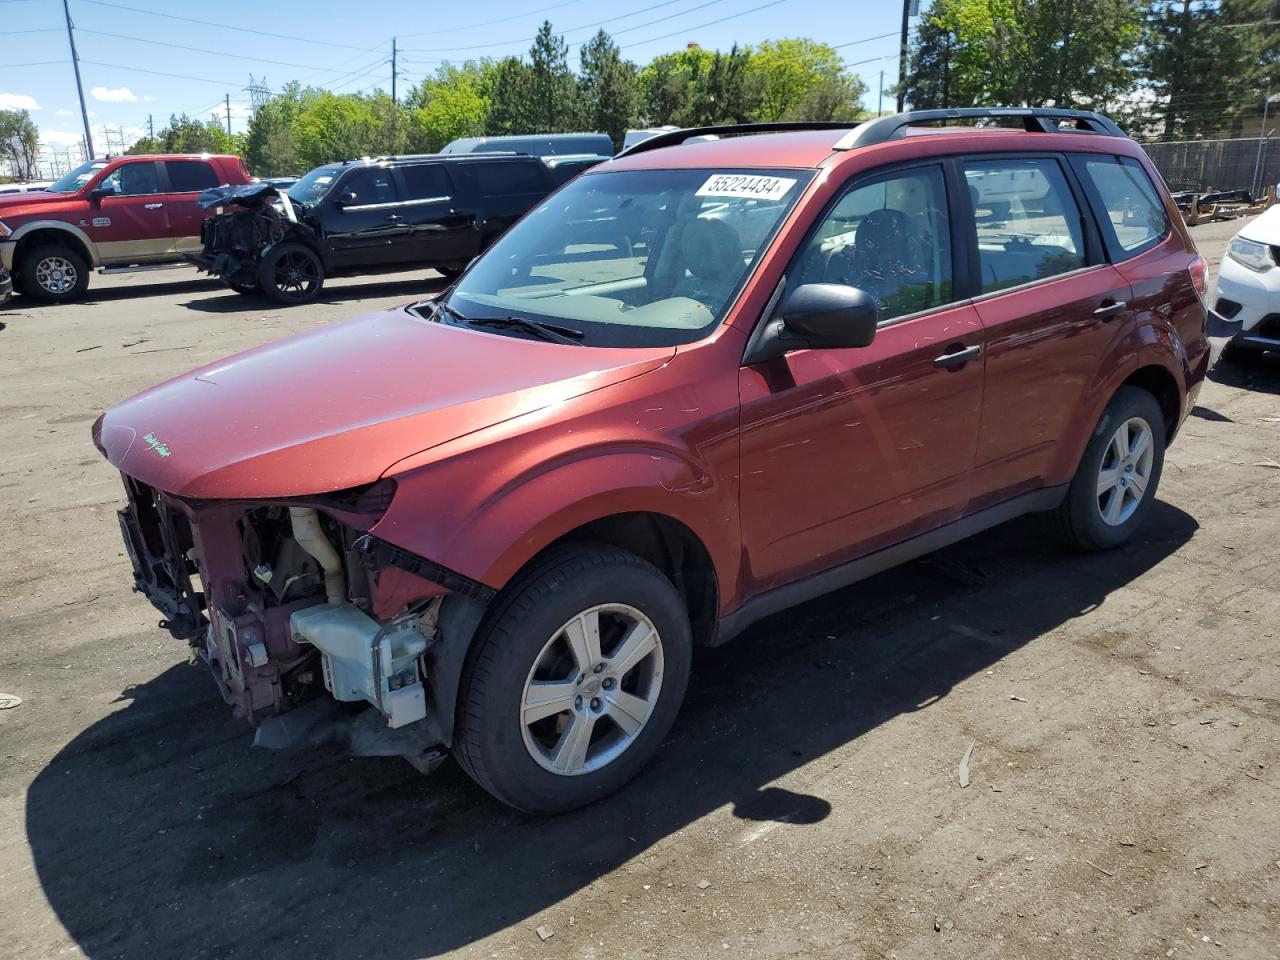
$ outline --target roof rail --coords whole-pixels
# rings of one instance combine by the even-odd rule
[[[1127,136],[1113,121],[1098,113],[1090,111],[1054,108],[996,107],[973,107],[913,111],[881,117],[861,124],[834,145],[835,150],[847,150],[884,142],[896,138],[904,128],[916,124],[951,120],[1016,118],[1021,120],[1027,132],[1077,132],[1119,137]],[[1065,129],[1057,123],[1062,120],[1074,121],[1074,126]]]
[[[719,136],[814,130],[847,130],[854,125],[850,122],[834,121],[779,121],[686,128],[662,133],[646,139],[620,152],[616,157],[623,157],[666,147],[679,145],[692,137],[712,135]]]

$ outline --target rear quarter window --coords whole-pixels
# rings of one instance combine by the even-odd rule
[[[548,189],[547,181],[537,162],[510,161],[491,163],[481,162],[468,165],[478,190],[484,196],[507,196],[545,193]]]
[[[1169,232],[1169,225],[1159,193],[1144,169],[1137,161],[1126,157],[1077,156],[1075,165],[1095,194],[1095,202],[1100,204],[1099,219],[1114,254],[1132,257],[1161,241]]]

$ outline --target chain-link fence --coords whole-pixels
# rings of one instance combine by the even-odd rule
[[[1258,196],[1270,185],[1280,183],[1280,140],[1274,143],[1268,138],[1240,138],[1238,139],[1148,143],[1143,146],[1172,190],[1202,192],[1234,190],[1247,190]]]

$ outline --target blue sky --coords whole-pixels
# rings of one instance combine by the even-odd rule
[[[901,8],[894,3],[834,3],[829,0],[614,0],[488,0],[476,3],[411,3],[406,0],[283,0],[269,4],[224,0],[217,4],[180,4],[158,0],[69,0],[97,153],[106,152],[105,127],[122,130],[127,140],[145,132],[149,114],[158,130],[172,113],[223,116],[225,95],[230,94],[233,131],[244,128],[249,109],[250,74],[277,89],[291,79],[344,92],[389,89],[391,37],[399,36],[401,92],[435,70],[441,61],[525,53],[541,21],[548,18],[570,43],[570,63],[577,64],[577,45],[603,26],[637,64],[695,41],[708,50],[802,35],[833,44],[870,89],[866,105],[874,110],[881,68],[887,86],[895,82]],[[80,140],[81,123],[60,0],[0,0],[0,35],[7,41],[0,65],[0,107],[30,109],[47,147],[63,148]]]

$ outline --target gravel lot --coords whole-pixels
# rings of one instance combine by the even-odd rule
[[[761,624],[732,645],[699,655],[687,706],[660,761],[621,795],[571,815],[537,821],[495,803],[450,763],[427,781],[402,762],[251,751],[247,730],[229,717],[210,680],[155,623],[159,616],[132,592],[115,518],[120,480],[90,444],[89,425],[103,408],[158,380],[248,346],[437,289],[422,273],[333,283],[320,304],[286,311],[177,272],[95,279],[86,304],[48,309],[18,299],[0,311],[0,501],[6,550],[0,554],[0,688],[25,700],[0,718],[0,957],[609,957],[1207,957],[1280,958],[1280,362],[1217,369],[1170,455],[1157,508],[1139,540],[1107,556],[1076,556],[1044,540],[1035,522],[1020,521]],[[1204,254],[1215,262],[1238,223],[1193,230]],[[960,788],[957,766],[972,743],[971,786]]]

